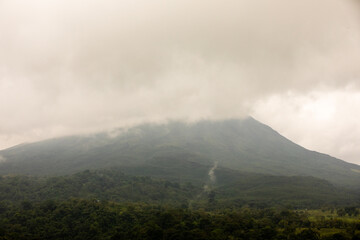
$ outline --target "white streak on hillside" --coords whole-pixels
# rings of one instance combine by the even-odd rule
[[[208,183],[204,185],[204,192],[210,192],[212,189],[212,185],[215,184],[216,180],[215,171],[218,165],[218,162],[216,161],[213,166],[209,171],[208,173],[209,179]]]
[[[1,155],[0,156],[0,163],[3,163],[7,161],[7,159]]]
[[[210,170],[208,174],[210,179],[211,184],[212,183],[215,183],[216,179],[215,172],[214,172],[218,165],[218,162],[215,162],[214,165]]]

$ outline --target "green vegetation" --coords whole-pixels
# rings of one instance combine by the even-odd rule
[[[145,125],[123,131],[119,135],[98,134],[91,136],[59,138],[31,144],[25,144],[1,152],[0,175],[0,240],[21,239],[222,239],[226,240],[247,239],[315,239],[322,240],[343,239],[360,240],[360,188],[360,167],[325,155],[309,151],[291,142],[261,123],[250,118],[243,121],[233,120],[214,122],[205,121],[191,125],[175,122],[164,125]]]
[[[14,202],[28,201],[59,200],[65,200],[73,197],[77,198],[102,200],[122,202],[139,202],[180,205],[186,203],[190,199],[192,199],[203,190],[189,183],[185,184],[147,177],[126,176],[119,169],[110,170],[85,171],[68,176],[50,177],[16,176],[6,176],[0,177],[0,200],[6,200]]]
[[[187,182],[182,179],[175,181],[146,176],[133,176],[122,173],[122,169],[113,168],[109,170],[89,170],[66,176],[47,177],[41,176],[12,176],[8,175],[0,177],[0,240],[21,239],[228,239],[324,239],[360,239],[360,226],[359,209],[353,206],[359,206],[358,195],[337,188],[325,181],[310,177],[284,177],[238,172],[220,168],[215,171],[219,183],[200,182],[200,177],[191,182]],[[208,191],[204,191],[203,184],[208,184]],[[191,180],[195,175],[189,174]],[[312,210],[301,210],[306,207]]]
[[[145,176],[133,176],[124,174],[121,169],[114,168],[110,170],[89,170],[66,176],[49,177],[37,176],[0,176],[0,200],[16,202],[26,201],[65,200],[70,198],[95,199],[104,201],[127,202],[139,202],[151,204],[161,204],[199,208],[210,202],[213,209],[220,209],[226,207],[234,207],[239,208],[245,205],[256,207],[288,206],[294,208],[318,208],[324,206],[354,206],[360,204],[360,195],[340,189],[323,180],[310,177],[293,177],[275,176],[247,173],[242,173],[220,169],[215,171],[218,179],[217,183],[202,182],[198,180],[190,181],[172,181],[168,179]],[[207,185],[207,191],[204,190],[204,185]]]
[[[164,206],[141,204],[122,204],[104,201],[71,199],[67,201],[54,201],[32,202],[26,201],[19,205],[13,205],[6,202],[0,202],[0,239],[27,239],[152,239],[247,239],[302,239],[340,239],[351,240],[360,239],[360,219],[350,222],[340,218],[316,220],[311,220],[311,214],[307,211],[293,211],[286,209],[252,209],[248,208],[234,209],[227,209],[211,211],[204,209],[194,210]]]
[[[348,163],[332,157],[305,149],[283,137],[269,127],[262,124],[251,118],[244,120],[204,121],[193,124],[174,122],[162,125],[154,125],[146,124],[125,130],[121,129],[115,134],[102,133],[89,136],[77,136],[54,139],[30,144],[26,144],[0,151],[0,154],[4,160],[0,165],[0,174],[16,174],[61,175],[79,172],[88,169],[95,169],[113,167],[129,167],[129,171],[137,168],[138,172],[144,170],[143,175],[150,175],[146,173],[155,170],[166,172],[173,169],[163,166],[164,160],[176,159],[202,165],[209,169],[214,162],[218,162],[220,167],[249,172],[275,175],[294,176],[311,176],[327,180],[332,183],[347,187],[358,188],[360,184],[360,166]]]

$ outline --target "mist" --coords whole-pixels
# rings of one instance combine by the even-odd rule
[[[360,74],[360,10],[358,2],[349,0],[287,1],[283,0],[267,1],[234,0],[220,1],[211,0],[155,1],[136,0],[128,1],[90,1],[2,0],[0,4],[0,148],[6,148],[19,143],[66,135],[89,133],[120,127],[127,127],[146,122],[165,122],[169,120],[197,121],[203,119],[219,119],[243,117],[251,115],[274,128],[293,140],[311,149],[322,151],[350,161],[360,163],[360,152],[355,146],[360,144],[360,125],[355,121],[360,104],[359,98]]]

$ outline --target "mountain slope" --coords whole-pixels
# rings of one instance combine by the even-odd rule
[[[124,174],[121,168],[106,170],[84,171],[70,175],[53,177],[33,176],[12,176],[0,177],[0,201],[10,201],[14,203],[23,203],[23,201],[40,202],[48,200],[67,200],[72,198],[89,199],[117,202],[138,202],[156,204],[164,204],[176,206],[187,206],[191,203],[192,207],[202,207],[210,204],[214,207],[236,206],[241,207],[248,203],[254,206],[292,206],[298,208],[311,208],[326,205],[336,206],[359,205],[359,196],[353,192],[340,189],[325,181],[311,177],[297,177],[273,176],[251,173],[231,172],[232,181],[227,183],[222,179],[227,170],[220,170],[218,176],[220,184],[213,185],[209,191],[205,191],[202,186],[151,177],[137,177]]]
[[[288,176],[296,175],[311,176],[325,179],[337,184],[355,187],[360,186],[360,166],[348,163],[321,153],[310,151],[288,140],[269,127],[250,117],[244,120],[202,121],[192,124],[188,124],[180,122],[171,122],[163,125],[147,124],[125,130],[120,128],[117,132],[96,134],[89,136],[77,136],[52,139],[36,143],[26,144],[0,151],[3,160],[0,164],[0,174],[18,173],[27,174],[65,174],[83,170],[119,166],[135,167],[148,166],[162,167],[170,159],[177,159],[210,167],[217,161],[219,166],[243,171]]]

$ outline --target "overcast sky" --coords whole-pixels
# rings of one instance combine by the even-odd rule
[[[65,135],[94,132],[141,123],[146,121],[161,122],[171,119],[183,119],[189,121],[242,117],[250,115],[273,128],[288,138],[309,149],[327,153],[350,162],[360,163],[360,5],[356,0],[152,0],[0,0],[0,150],[16,144]]]

